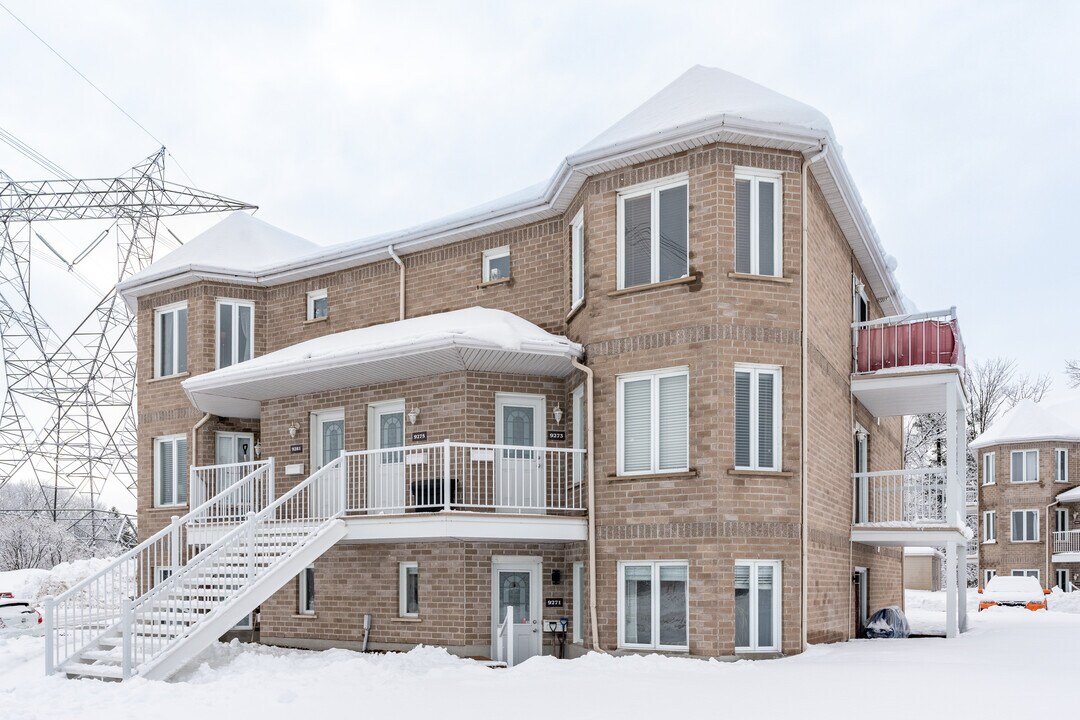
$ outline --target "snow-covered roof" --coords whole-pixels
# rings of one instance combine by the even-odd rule
[[[721,69],[695,66],[563,161],[548,180],[502,198],[418,226],[331,246],[302,249],[271,261],[251,262],[246,252],[228,267],[211,247],[203,247],[211,258],[170,265],[154,265],[117,286],[131,305],[137,297],[212,274],[271,286],[387,259],[391,245],[401,255],[562,215],[588,177],[720,141],[796,152],[819,159],[811,164],[811,171],[866,276],[865,281],[888,315],[901,314],[910,310],[893,273],[897,262],[885,252],[847,167],[828,120],[816,109]]]
[[[518,316],[502,310],[473,307],[331,334],[299,343],[244,362],[187,379],[181,384],[195,408],[218,415],[238,417],[259,417],[261,401],[307,393],[400,380],[464,370],[563,377],[572,371],[570,360],[581,357],[583,347],[561,336],[554,335]]]
[[[969,444],[973,448],[1024,442],[1044,442],[1051,441],[1080,442],[1080,390],[1070,390],[1048,394],[1039,403],[1029,399],[1023,400],[996,420],[993,425]]]
[[[935,548],[931,547],[913,546],[913,547],[904,547],[904,557],[916,557],[933,556],[944,557],[943,553]]]

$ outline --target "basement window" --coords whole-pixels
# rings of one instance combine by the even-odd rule
[[[482,281],[486,283],[507,279],[511,277],[510,258],[510,249],[507,245],[499,248],[490,249],[483,252],[483,268]]]
[[[399,616],[403,617],[414,618],[419,616],[419,577],[418,564],[414,562],[402,562],[399,566]]]
[[[304,569],[298,577],[298,613],[302,615],[315,615],[315,569],[313,565]]]

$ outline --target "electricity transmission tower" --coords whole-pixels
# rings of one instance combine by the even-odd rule
[[[161,217],[251,209],[252,205],[164,180],[164,148],[117,178],[16,181],[0,170],[0,348],[6,380],[0,422],[0,488],[11,479],[36,481],[40,503],[32,511],[78,527],[91,548],[100,540],[116,540],[120,516],[102,511],[101,498],[104,488],[126,488],[134,497],[137,472],[137,420],[135,409],[136,353],[135,316],[112,286],[148,266],[153,261]],[[116,246],[116,273],[107,291],[68,335],[58,334],[43,317],[31,291],[31,252],[39,242],[62,261],[72,278],[80,274],[74,269],[112,235]],[[64,259],[34,227],[34,223],[83,219],[111,220],[112,224],[71,261]],[[25,409],[47,407],[48,421],[35,429]],[[49,292],[64,292],[63,288],[50,287]]]

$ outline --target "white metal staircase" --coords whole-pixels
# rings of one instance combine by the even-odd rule
[[[344,521],[345,496],[339,458],[273,501],[273,462],[230,466],[220,492],[136,547],[108,567],[45,603],[46,643],[46,673],[120,680],[135,676],[163,680],[241,620],[346,535]]]

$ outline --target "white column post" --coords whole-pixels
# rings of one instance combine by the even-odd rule
[[[958,589],[957,585],[958,577],[958,545],[953,542],[947,542],[946,548],[946,638],[958,637],[959,631],[958,606],[957,601]]]
[[[443,466],[442,489],[444,511],[450,512],[451,506],[451,501],[450,494],[451,480],[450,476],[451,472],[451,442],[449,438],[445,438],[443,445]]]
[[[122,650],[121,667],[123,680],[130,679],[132,672],[133,646],[133,627],[134,621],[132,603],[130,598],[124,597],[121,602]]]
[[[249,525],[247,533],[248,539],[247,576],[247,585],[249,585],[255,580],[255,555],[256,533],[254,520],[256,513],[248,511],[246,521]]]
[[[50,595],[45,597],[43,601],[44,617],[45,649],[45,669],[47,677],[54,673],[55,644],[54,632],[55,624],[55,602],[54,597]]]
[[[968,467],[967,458],[968,448],[967,437],[968,433],[965,409],[957,402],[956,417],[957,434],[955,440],[956,451],[952,454],[956,455],[959,468],[957,487],[957,508],[964,508],[963,517],[965,527],[967,526],[966,519],[967,506],[966,499],[967,471]],[[966,542],[956,547],[959,559],[958,566],[958,595],[957,599],[958,611],[958,632],[965,632],[967,628],[967,587],[968,567],[967,546]],[[956,392],[951,393],[955,398]]]
[[[170,521],[170,565],[173,572],[177,571],[180,566],[180,542],[179,517],[173,514]]]

